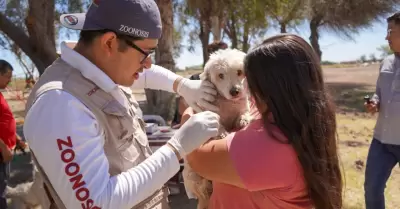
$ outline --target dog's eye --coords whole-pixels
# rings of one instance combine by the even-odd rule
[[[243,71],[242,70],[238,70],[237,73],[238,76],[242,76],[243,75]]]
[[[224,74],[221,73],[218,75],[220,79],[224,79]]]

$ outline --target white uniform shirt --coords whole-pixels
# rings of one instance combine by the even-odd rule
[[[171,149],[165,146],[157,150],[154,154],[139,165],[113,177],[108,173],[109,163],[104,153],[103,147],[104,143],[104,131],[96,120],[94,115],[87,107],[71,94],[61,90],[51,90],[41,95],[34,103],[26,116],[24,127],[24,134],[37,159],[45,171],[54,188],[67,208],[91,208],[95,206],[105,209],[116,209],[131,208],[152,194],[178,172],[180,166],[177,157]],[[61,48],[61,59],[82,72],[83,76],[92,81],[102,89],[112,95],[123,105],[127,105],[126,99],[117,85],[103,72],[85,58],[62,43]],[[136,81],[132,88],[143,88],[160,89],[172,92],[172,85],[177,75],[159,66],[154,66],[140,75],[140,79]],[[48,146],[58,139],[67,140],[67,136],[70,141],[71,148],[74,154],[73,162],[77,164],[82,177],[81,182],[85,185],[74,191],[74,182],[66,173],[66,169],[62,160],[62,150],[67,148],[66,145]]]

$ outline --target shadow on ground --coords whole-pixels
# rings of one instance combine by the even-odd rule
[[[21,183],[32,181],[34,176],[33,172],[33,168],[32,159],[29,150],[25,155],[20,152],[17,152],[14,156],[12,161],[10,165],[10,178],[8,184],[13,187]],[[21,136],[22,140],[26,140],[24,139],[23,130],[23,126],[17,126],[17,134]]]
[[[34,176],[33,171],[33,167],[31,155],[28,151],[25,155],[19,153],[15,155],[11,164],[10,171],[10,178],[9,183],[8,181],[9,186],[14,187],[19,184],[32,181]]]
[[[338,112],[365,112],[364,105],[364,96],[369,95],[372,97],[375,91],[374,86],[364,84],[350,83],[326,83],[327,86],[330,93],[334,99],[335,104]]]
[[[188,199],[185,193],[184,187],[183,184],[179,184],[181,193],[178,195],[173,195],[169,196],[170,206],[171,209],[196,209],[197,207],[197,201],[193,199]]]

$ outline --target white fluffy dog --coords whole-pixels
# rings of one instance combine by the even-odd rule
[[[13,188],[7,186],[5,194],[6,198],[10,198],[11,202],[9,206],[10,209],[42,209],[49,208],[49,204],[50,204],[43,186],[44,186],[42,177],[35,168],[35,172],[34,181],[20,184]]]
[[[204,68],[204,72],[200,75],[200,79],[209,81],[214,84],[218,92],[216,105],[220,107],[220,122],[223,128],[220,132],[220,136],[215,139],[219,139],[223,137],[229,132],[242,128],[250,122],[248,95],[244,89],[244,80],[243,63],[246,54],[244,52],[234,49],[226,49],[222,50],[219,50],[209,56],[210,57]],[[189,164],[185,163],[182,173],[187,194],[189,198],[197,198],[198,202],[197,209],[204,209],[208,208],[209,199],[212,192],[212,184],[209,180],[205,179],[197,174],[190,168]]]

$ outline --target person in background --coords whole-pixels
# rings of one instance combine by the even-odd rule
[[[10,162],[13,157],[12,149],[16,146],[16,123],[11,110],[6,100],[0,91],[0,209],[7,209],[7,204],[5,196],[5,192],[9,175]],[[10,63],[4,60],[0,60],[0,90],[4,90],[11,81],[12,76],[13,68]]]
[[[221,49],[227,49],[228,47],[228,46],[225,42],[221,41],[214,41],[214,42],[208,45],[207,47],[208,53],[209,55]]]
[[[251,99],[251,112],[254,119],[246,128],[230,134],[224,139],[209,141],[191,153],[185,158],[194,171],[205,178],[211,180],[213,184],[213,190],[208,209],[342,209],[342,191],[343,185],[337,147],[336,118],[334,106],[326,89],[319,59],[310,45],[302,38],[293,34],[281,34],[269,38],[249,52],[244,61],[244,69],[249,92]],[[186,114],[192,114],[189,107]]]
[[[365,199],[366,209],[385,209],[385,202],[384,191],[388,180],[395,165],[400,163],[400,130],[398,127],[400,123],[400,59],[399,55],[400,51],[400,11],[387,18],[387,33],[386,38],[390,47],[394,54],[387,57],[382,61],[376,85],[376,90],[370,102],[365,102],[366,111],[372,114],[379,112],[378,118],[376,124],[372,141],[369,150],[366,164],[364,188],[365,192]]]

